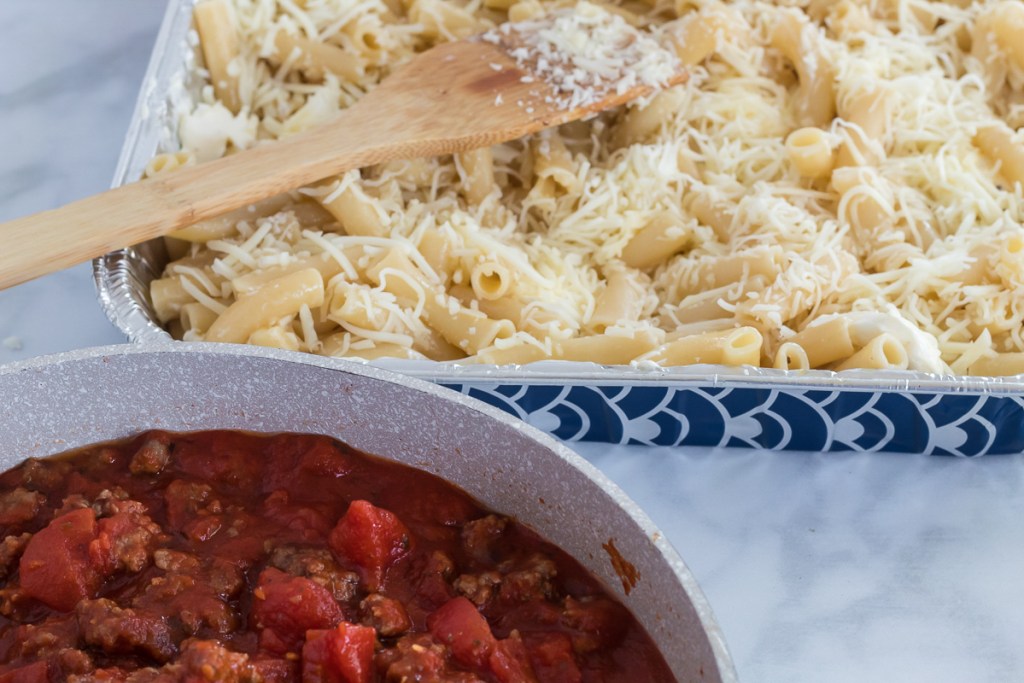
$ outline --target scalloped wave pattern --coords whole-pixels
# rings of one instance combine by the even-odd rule
[[[930,393],[884,393],[811,389],[654,387],[650,386],[575,386],[477,383],[454,384],[446,383],[447,387],[497,407],[564,441],[588,441],[665,446],[684,445],[720,446],[809,451],[881,451],[974,457],[986,454],[1006,454],[1024,452],[1024,397],[1011,395],[977,395]]]

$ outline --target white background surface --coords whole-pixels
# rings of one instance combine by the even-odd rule
[[[744,681],[896,681],[959,682],[1024,680],[1024,465],[1017,455],[968,460],[908,455],[774,453],[745,450],[674,449],[575,444],[575,448],[618,482],[664,530],[699,579],[717,615]],[[49,208],[104,189],[109,184],[164,7],[162,0],[0,0],[0,221]],[[85,346],[124,342],[97,306],[88,264],[0,293],[0,339],[18,337],[21,350],[0,346],[0,363]]]

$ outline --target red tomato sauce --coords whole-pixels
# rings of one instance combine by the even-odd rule
[[[52,459],[30,460],[0,477],[0,683],[40,683],[46,681],[287,681],[348,683],[433,681],[519,683],[674,681],[659,652],[633,616],[573,559],[512,519],[486,511],[468,495],[431,474],[365,455],[327,437],[289,434],[266,436],[217,430],[187,434],[148,432],[128,441],[94,446]]]

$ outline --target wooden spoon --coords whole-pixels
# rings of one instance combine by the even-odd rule
[[[275,142],[263,144],[217,160],[125,186],[54,209],[0,225],[0,290],[129,245],[135,244],[349,170],[391,160],[448,154],[503,142],[590,115],[652,92],[654,85],[636,85],[622,91],[613,88],[577,106],[566,106],[565,92],[520,64],[509,54],[513,46],[477,39],[442,44],[417,56],[326,125]],[[687,74],[678,72],[659,86],[684,82]]]

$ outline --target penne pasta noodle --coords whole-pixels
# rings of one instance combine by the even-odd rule
[[[482,350],[476,354],[475,361],[484,364],[499,365],[523,365],[549,358],[552,356],[537,345],[522,342],[511,346],[501,348],[491,347]]]
[[[329,232],[337,232],[337,222],[333,215],[320,204],[310,201],[302,201],[284,208],[293,215],[297,223],[305,229],[318,229]]]
[[[658,335],[648,330],[637,330],[632,337],[603,334],[578,337],[557,343],[554,357],[561,360],[582,361],[592,362],[604,365],[625,365],[651,351],[659,343]]]
[[[508,19],[512,22],[517,22],[526,21],[543,15],[545,11],[544,8],[538,0],[521,0],[508,7]]]
[[[444,0],[416,0],[411,4],[409,15],[411,21],[420,26],[424,36],[433,40],[441,39],[454,40],[467,37],[481,32],[481,24],[470,12],[455,3]]]
[[[649,103],[638,105],[629,109],[626,113],[621,124],[617,127],[613,146],[620,147],[642,142],[650,137],[684,109],[688,96],[687,89],[680,87],[666,89],[654,96]]]
[[[336,46],[325,43],[312,41],[292,34],[284,30],[278,30],[274,36],[274,50],[270,59],[276,66],[287,62],[294,68],[300,71],[307,80],[322,83],[327,73],[333,74],[343,81],[357,82],[363,75],[363,67],[359,57]]]
[[[1006,353],[996,353],[980,358],[970,365],[967,374],[977,376],[998,377],[1019,375],[1024,374],[1024,352],[1010,352]]]
[[[1006,238],[999,249],[995,269],[996,274],[1006,287],[1015,289],[1024,284],[1024,234],[1018,232]]]
[[[789,159],[800,175],[813,179],[825,177],[831,174],[835,161],[835,154],[831,144],[825,132],[818,128],[809,127],[796,130],[786,138],[785,147]]]
[[[878,335],[869,341],[864,347],[836,366],[836,371],[840,371],[852,369],[886,369],[905,370],[908,365],[908,357],[905,347],[892,334],[884,333]]]
[[[390,250],[371,267],[367,271],[367,276],[370,281],[397,297],[418,302],[424,298],[431,289],[432,285],[423,274],[400,249],[395,248]]]
[[[819,368],[842,359],[851,357],[855,352],[848,320],[840,316],[808,327],[785,340],[804,349],[809,368]]]
[[[576,191],[579,185],[571,155],[557,132],[548,130],[543,132],[532,147],[533,163],[535,182],[530,194],[535,197],[550,198]]]
[[[744,35],[746,27],[742,16],[735,12],[730,12],[722,5],[708,7],[699,11],[688,14],[671,25],[667,32],[672,45],[681,63],[686,66],[694,66],[703,61],[717,50],[719,44],[731,36]]]
[[[511,337],[516,331],[513,323],[508,320],[494,320],[487,317],[483,312],[465,307],[457,299],[437,290],[403,253],[393,250],[368,272],[368,276],[384,290],[413,304],[416,308],[421,309],[424,321],[435,330],[450,344],[466,353],[474,353],[493,344],[495,340]]]
[[[761,276],[754,276],[747,279],[742,287],[731,284],[716,288],[710,289],[684,297],[678,304],[668,307],[667,315],[675,325],[679,325],[730,318],[734,315],[730,305],[743,298],[747,293],[763,290],[767,285],[766,279]]]
[[[989,4],[977,20],[978,27],[975,43],[989,43],[994,42],[1003,57],[1020,69],[1024,70],[1024,45],[1021,41],[1021,35],[1024,35],[1024,4],[1018,0],[1005,0]]]
[[[786,342],[781,345],[776,353],[773,365],[774,369],[789,370],[808,370],[811,366],[806,351],[798,344],[791,342]]]
[[[349,182],[343,189],[330,191],[326,196],[316,198],[321,204],[338,222],[346,234],[356,236],[382,237],[388,233],[389,221],[387,216],[374,199],[370,197],[354,182]],[[334,183],[325,183],[321,187],[331,187]]]
[[[717,288],[739,282],[745,278],[761,277],[768,281],[774,280],[781,271],[780,254],[777,250],[760,248],[732,255],[704,257],[693,262],[686,281],[678,283],[678,296],[683,297],[703,290]]]
[[[696,193],[689,200],[686,206],[692,215],[702,224],[710,227],[721,242],[726,243],[731,239],[731,235],[734,212],[724,202],[716,202],[707,193]]]
[[[490,147],[485,147],[460,153],[455,156],[459,162],[456,168],[460,168],[464,195],[471,204],[480,204],[496,187],[494,172],[493,156]]]
[[[1024,186],[1024,144],[1014,139],[1013,132],[1004,124],[995,124],[980,128],[974,137],[974,143],[989,159],[998,164],[1000,175],[1010,182]]]
[[[297,314],[301,306],[318,307],[324,302],[324,282],[318,270],[309,268],[285,275],[264,285],[258,292],[234,302],[210,326],[205,336],[206,341],[238,343],[246,342],[254,332],[287,316]]]
[[[763,338],[760,332],[752,327],[741,327],[732,329],[682,337],[661,346],[641,358],[667,366],[673,366],[695,364],[718,364],[734,366],[745,365],[759,366]]]
[[[522,314],[527,304],[514,295],[505,296],[493,299],[479,298],[471,287],[463,285],[455,285],[448,290],[450,294],[458,299],[464,305],[471,308],[475,306],[489,317],[495,319],[507,319],[513,322],[520,329]]]
[[[955,278],[965,285],[972,286],[982,284],[989,280],[994,270],[992,260],[998,260],[997,250],[995,246],[990,244],[981,244],[970,250],[967,255],[970,262],[965,265],[964,269],[954,274]]]
[[[183,306],[194,301],[193,297],[185,290],[180,278],[171,276],[153,280],[150,284],[150,300],[158,320],[162,323],[166,323],[173,319],[178,317]]]
[[[296,351],[300,349],[300,341],[298,335],[291,331],[278,326],[274,327],[257,329],[250,334],[246,342],[252,345]]]
[[[835,158],[835,166],[839,168],[848,166],[877,165],[884,156],[884,150],[881,143],[886,133],[888,110],[886,91],[876,86],[845,93],[839,99],[840,130],[843,141]]]
[[[693,237],[692,232],[678,217],[667,211],[663,211],[655,216],[639,231],[628,242],[622,252],[622,262],[629,267],[645,270],[664,262],[670,257],[683,250],[691,241]]]
[[[424,317],[428,324],[439,332],[448,343],[468,354],[474,353],[493,344],[495,340],[509,338],[515,333],[515,326],[510,320],[492,320],[481,312],[460,306],[452,306],[453,299],[440,294],[429,294],[425,300]]]
[[[242,106],[238,85],[238,77],[232,69],[232,63],[239,56],[240,48],[233,5],[229,0],[204,0],[195,6],[193,16],[199,38],[205,64],[209,72],[217,98],[231,112],[237,114]]]
[[[609,327],[635,322],[639,319],[642,312],[646,289],[645,284],[636,275],[625,270],[615,270],[607,276],[605,286],[596,297],[594,311],[589,321],[589,327],[598,333],[602,333]]]
[[[411,348],[393,344],[376,342],[372,348],[363,348],[355,349],[350,347],[343,355],[344,357],[355,358],[366,360],[373,360],[381,358],[401,358],[410,359],[425,358],[422,354]]]
[[[478,299],[495,300],[505,297],[509,292],[513,279],[512,274],[508,268],[496,260],[488,260],[474,265],[471,271],[470,280],[472,290]]]
[[[182,305],[179,318],[184,329],[195,334],[204,334],[219,315],[214,311],[200,303],[194,302]]]
[[[800,87],[797,99],[797,118],[805,125],[823,127],[829,125],[835,113],[834,72],[826,54],[822,51],[819,43],[820,39],[815,29],[800,12],[782,10],[776,13],[776,22],[770,35],[771,44],[792,63],[797,73]]]
[[[428,230],[421,236],[418,248],[424,259],[436,273],[441,274],[443,280],[447,281],[457,267],[457,259],[455,255],[455,246],[452,240],[447,234],[437,230]]]
[[[229,212],[215,218],[198,222],[180,230],[170,233],[172,238],[197,243],[203,243],[232,236],[236,233],[238,223],[245,221],[251,221],[278,213],[286,208],[292,201],[291,197],[285,193],[246,207]]]
[[[342,266],[328,254],[324,253],[317,255],[297,258],[286,266],[278,266],[263,270],[255,271],[231,280],[232,287],[237,297],[242,298],[257,292],[266,285],[281,277],[300,271],[312,268],[317,270],[325,283],[342,272]]]
[[[436,330],[426,325],[423,330],[419,331],[414,335],[412,348],[427,358],[438,361],[450,361],[465,358],[467,353],[449,342]]]

